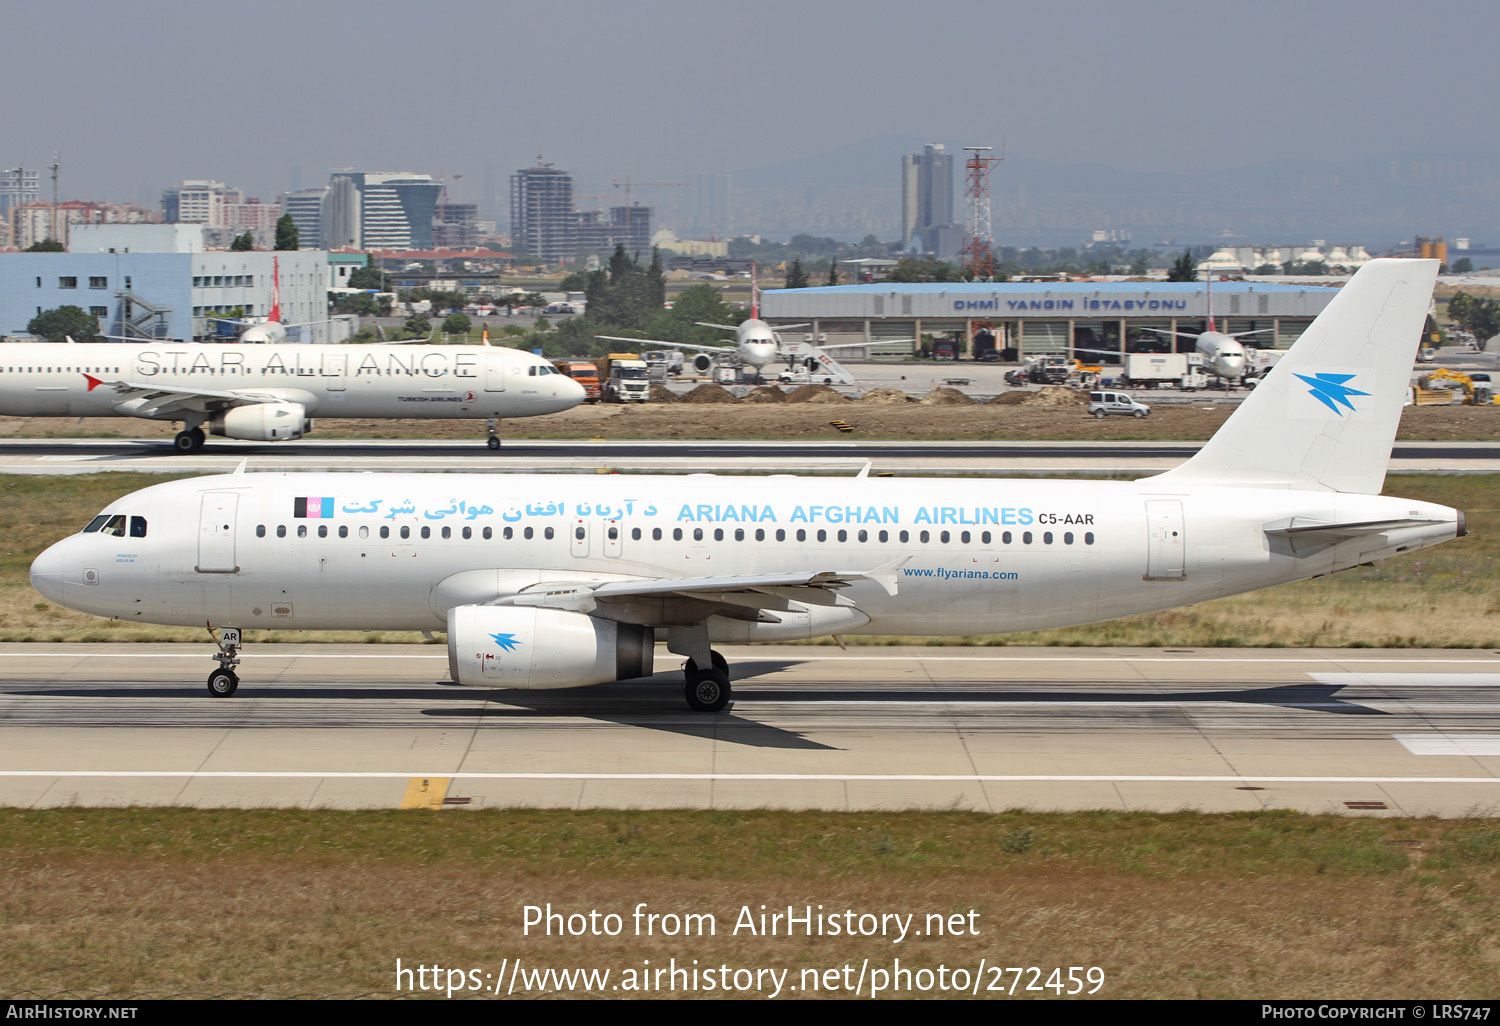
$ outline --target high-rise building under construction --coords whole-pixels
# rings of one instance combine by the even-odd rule
[[[546,263],[566,262],[575,259],[578,242],[578,219],[574,209],[573,181],[571,175],[550,165],[540,163],[535,167],[519,170],[510,176],[510,201],[512,248]]]
[[[915,240],[918,246],[934,252],[937,248],[928,237],[929,230],[954,225],[954,156],[945,152],[943,144],[927,144],[922,153],[902,155],[902,248],[910,248]]]

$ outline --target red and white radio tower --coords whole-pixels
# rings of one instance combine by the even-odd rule
[[[984,155],[993,150],[992,146],[965,146],[971,155],[966,162],[966,192],[967,202],[964,249],[966,275],[970,281],[992,281],[994,273],[994,260],[992,250],[992,232],[990,176],[994,166],[1004,159]]]

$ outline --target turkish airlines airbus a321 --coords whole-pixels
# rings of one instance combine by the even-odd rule
[[[1169,472],[1137,481],[805,479],[787,477],[332,474],[237,474],[163,483],[124,496],[34,560],[31,582],[50,601],[107,618],[216,629],[220,646],[207,688],[216,697],[235,693],[241,629],[446,629],[451,677],[461,684],[503,688],[562,688],[651,675],[655,641],[685,658],[685,697],[696,710],[720,710],[731,696],[728,668],[712,645],[848,634],[980,634],[1072,625],[1163,609],[1339,571],[1462,536],[1464,514],[1434,503],[1379,495],[1438,262],[1377,259],[1361,270],[1195,457]]]
[[[569,409],[584,401],[584,388],[540,357],[521,351],[496,347],[425,345],[249,345],[238,343],[13,343],[0,345],[0,415],[39,417],[134,417],[182,424],[173,446],[183,454],[201,449],[206,433],[229,438],[269,442],[300,438],[312,429],[314,418],[487,419],[490,449],[500,448],[494,420],[548,414]]]

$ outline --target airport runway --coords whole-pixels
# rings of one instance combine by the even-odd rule
[[[910,475],[971,474],[1014,475],[1102,472],[1145,476],[1172,468],[1196,452],[1201,442],[891,442],[506,440],[497,454],[476,441],[308,439],[273,444],[214,440],[200,453],[177,456],[163,440],[73,439],[0,439],[0,474],[68,474],[126,471],[146,473],[230,473],[244,460],[256,472],[380,470],[412,471],[594,472],[612,470],[654,472],[855,473],[869,460],[876,471]],[[1500,473],[1500,444],[1493,442],[1398,442],[1393,451],[1390,472]]]
[[[486,691],[446,685],[445,649],[439,646],[250,645],[238,697],[215,700],[205,693],[210,646],[0,644],[0,803],[12,806],[121,805],[324,807],[678,807],[682,808],[1247,810],[1277,808],[1359,815],[1494,815],[1500,812],[1500,653],[1486,651],[1118,649],[727,647],[737,700],[721,715],[694,714],[683,706],[674,658],[658,649],[658,676],[649,681],[552,692]]]

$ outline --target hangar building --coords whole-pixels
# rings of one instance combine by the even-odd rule
[[[1085,363],[1101,360],[1095,352],[1191,351],[1193,340],[1146,330],[1152,328],[1196,334],[1207,330],[1208,302],[1203,284],[1134,281],[1032,282],[980,283],[888,283],[773,290],[762,294],[761,316],[771,324],[811,322],[811,327],[789,331],[788,336],[811,335],[818,344],[870,342],[870,351],[846,350],[849,357],[909,351],[916,346],[955,340],[960,357],[981,358],[992,348],[1007,362],[1042,353],[1075,354]],[[1291,345],[1338,292],[1336,288],[1318,285],[1233,281],[1213,283],[1213,313],[1218,331],[1260,333],[1241,340],[1248,346],[1283,349]],[[1102,362],[1120,362],[1105,355]]]

